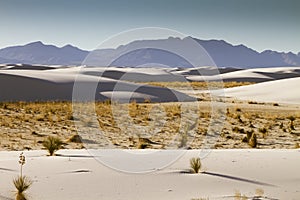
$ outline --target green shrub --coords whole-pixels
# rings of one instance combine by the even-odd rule
[[[190,166],[191,168],[193,173],[199,173],[199,172],[201,168],[201,161],[199,157],[194,157],[196,158],[191,158],[190,161]]]
[[[43,145],[48,151],[50,156],[53,156],[55,151],[59,150],[61,147],[63,143],[62,142],[59,138],[51,136],[48,137],[48,138],[43,141]]]

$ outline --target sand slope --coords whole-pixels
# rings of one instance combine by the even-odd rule
[[[287,103],[296,104],[300,104],[300,91],[298,87],[300,84],[300,78],[287,78],[289,79],[278,80],[267,82],[254,84],[254,85],[243,86],[234,88],[225,89],[225,95],[227,96],[234,97],[245,100],[252,100],[262,102]]]

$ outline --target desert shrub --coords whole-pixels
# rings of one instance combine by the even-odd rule
[[[259,128],[259,132],[263,134],[263,137],[265,137],[267,132],[267,130],[264,126],[263,128]]]
[[[236,191],[234,197],[235,200],[246,200],[249,198],[247,196],[243,195],[238,191]]]
[[[253,101],[249,101],[248,104],[259,104],[257,102]]]
[[[68,141],[70,142],[77,143],[82,143],[82,139],[78,134],[74,134],[76,135],[71,136]]]
[[[242,111],[241,108],[236,108],[236,109],[237,112],[241,112]]]
[[[248,138],[246,136],[242,138],[242,142],[247,143],[248,142]]]
[[[232,128],[232,131],[237,132],[239,132],[239,127],[236,127],[236,126]]]
[[[255,148],[257,147],[257,138],[256,134],[252,134],[252,137],[250,139],[248,145],[249,143],[250,147]]]
[[[242,123],[243,123],[242,118],[241,120],[241,115],[239,113],[236,117],[236,120],[237,118],[239,122]]]
[[[295,120],[297,119],[293,116],[289,116],[288,118],[290,121],[290,128],[291,130],[295,130],[294,126],[294,122],[293,124],[294,120]]]
[[[66,120],[71,120],[71,121],[75,120],[75,119],[72,113],[68,113],[66,118],[68,119]]]
[[[151,103],[151,99],[149,98],[145,98],[144,101],[144,103]]]
[[[282,123],[281,121],[280,126],[279,128],[282,129],[284,128],[283,121]]]
[[[262,197],[264,194],[264,190],[260,188],[257,188],[255,191],[256,196],[258,197]]]
[[[152,146],[150,144],[142,142],[140,142],[137,147],[139,149],[144,149],[149,148]]]
[[[13,181],[13,183],[15,187],[17,190],[16,196],[16,200],[26,200],[24,192],[29,189],[33,182],[26,176],[20,176],[16,178]]]
[[[191,158],[190,161],[190,166],[192,170],[193,173],[199,173],[199,172],[201,168],[201,161],[199,157],[194,157],[196,158]]]
[[[168,105],[164,106],[166,113],[168,117],[180,117],[181,115],[181,105],[179,104],[171,104],[173,105]]]
[[[247,136],[247,142],[249,142],[254,132],[253,130],[250,130],[246,132]]]
[[[249,127],[251,128],[255,128],[255,127],[252,123],[251,121]]]
[[[55,151],[59,150],[61,147],[63,143],[62,142],[59,138],[51,136],[48,137],[48,138],[43,141],[43,145],[48,151],[50,156],[53,156]]]

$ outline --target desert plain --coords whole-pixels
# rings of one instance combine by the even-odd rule
[[[19,174],[18,156],[22,151],[27,159],[23,172],[33,180],[32,187],[26,192],[29,199],[192,199],[299,199],[300,195],[298,170],[300,165],[299,159],[300,129],[300,94],[297,87],[300,83],[300,70],[296,67],[284,67],[245,69],[220,69],[220,74],[208,75],[216,69],[208,67],[193,69],[167,68],[121,68],[117,67],[105,68],[42,66],[33,66],[23,71],[19,66],[2,65],[0,72],[1,101],[0,106],[1,119],[0,134],[0,199],[14,199],[13,178]],[[165,166],[146,169],[152,173],[125,173],[120,165],[103,165],[100,158],[113,156],[114,149],[127,151],[130,153],[144,153],[182,151],[182,156]],[[63,141],[62,149],[56,152],[56,156],[49,156],[42,143],[49,136],[58,137]],[[200,156],[202,165],[201,173],[197,174],[190,173],[189,159]],[[85,99],[78,99],[87,88],[93,88],[93,103],[90,94],[86,93]],[[90,151],[92,148],[100,152],[98,160]],[[205,156],[201,155],[201,150],[206,148],[211,149]],[[130,166],[130,158],[125,163]]]

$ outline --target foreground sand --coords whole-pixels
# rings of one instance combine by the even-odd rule
[[[202,161],[204,173],[198,174],[183,173],[189,169],[189,158],[199,155],[199,151],[193,150],[187,152],[178,160],[174,164],[154,173],[146,174],[129,174],[118,172],[104,166],[89,156],[87,150],[60,150],[58,153],[64,156],[48,157],[46,151],[28,151],[24,152],[27,159],[27,163],[24,167],[24,173],[32,178],[34,182],[31,189],[27,192],[30,200],[63,200],[68,199],[77,200],[88,199],[86,200],[103,199],[111,200],[120,199],[154,199],[159,200],[172,199],[176,200],[206,198],[213,199],[233,199],[237,191],[245,195],[250,198],[258,194],[267,197],[261,199],[281,199],[298,200],[300,196],[299,182],[300,180],[299,168],[300,150],[214,150],[206,157]],[[2,151],[0,154],[0,199],[12,199],[14,191],[12,183],[13,177],[17,176],[19,171],[18,158],[19,152],[12,151],[10,152]]]

